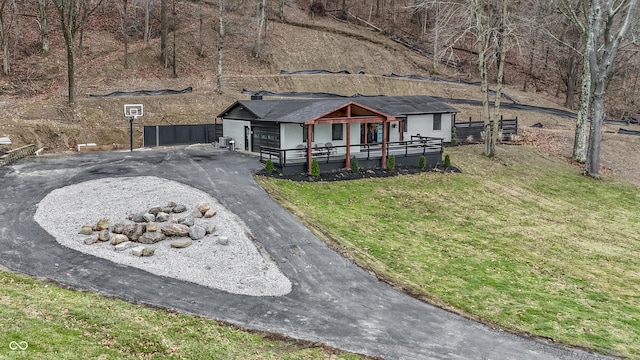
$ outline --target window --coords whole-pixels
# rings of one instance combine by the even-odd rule
[[[303,142],[307,142],[308,138],[308,125],[304,125],[302,129],[303,133]],[[312,128],[312,138],[311,140],[313,143],[314,139],[314,128]]]
[[[433,129],[434,131],[439,130],[443,129],[442,128],[441,114],[434,114],[433,117]]]
[[[405,118],[401,121],[402,127],[402,132],[406,132],[408,131],[407,128],[407,120],[409,119]]]
[[[343,140],[343,124],[332,124],[332,140]]]

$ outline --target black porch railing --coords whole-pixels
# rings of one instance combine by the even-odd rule
[[[469,121],[458,122],[456,121],[453,126],[456,130],[456,136],[459,141],[463,141],[468,138],[472,139],[474,141],[478,141],[482,138],[482,134],[485,126],[483,121],[473,121],[470,117]],[[499,140],[503,141],[510,140],[513,135],[517,135],[518,131],[518,118],[510,119],[505,119],[501,117],[499,121],[499,130],[502,136]]]
[[[388,142],[386,149],[386,156],[393,155],[396,157],[404,157],[420,155],[425,155],[428,153],[443,153],[443,139],[430,137],[416,136],[412,136],[410,141]],[[306,147],[289,148],[285,149],[261,146],[260,149],[260,161],[264,163],[269,160],[279,167],[285,167],[289,164],[297,164],[308,162]],[[316,159],[320,162],[327,162],[345,160],[347,145],[336,145],[334,146],[314,146],[312,149],[312,159]],[[382,158],[382,143],[375,143],[373,144],[351,144],[351,149],[359,148],[359,151],[351,151],[350,155],[360,159],[370,160]]]

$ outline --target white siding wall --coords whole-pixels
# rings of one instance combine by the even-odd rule
[[[281,125],[281,148],[287,149],[296,148],[298,145],[303,144],[303,128],[298,124],[285,123]]]
[[[223,133],[225,137],[231,137],[235,142],[235,150],[244,150],[245,148],[244,139],[245,141],[245,132],[244,128],[251,125],[249,121],[223,119]],[[249,149],[251,148],[249,145]]]
[[[451,114],[441,114],[441,130],[433,130],[433,114],[427,114],[425,115],[411,115],[407,116],[407,130],[403,135],[405,140],[410,140],[412,135],[418,135],[432,137],[443,138],[445,142],[451,142],[451,134],[452,118]]]
[[[391,122],[391,125],[389,129],[389,142],[396,142],[400,141],[400,131],[398,127],[401,125],[397,122]],[[394,127],[395,124],[395,129]]]

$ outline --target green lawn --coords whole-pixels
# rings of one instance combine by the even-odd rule
[[[184,359],[353,359],[361,357],[288,341],[271,340],[260,335],[243,331],[231,326],[225,326],[211,320],[154,309],[92,294],[64,289],[54,285],[9,272],[0,269],[0,359],[145,359],[170,357]],[[27,345],[26,350],[22,351],[14,345],[12,350],[12,342],[22,346]]]
[[[326,183],[298,183],[270,178],[257,178],[261,185],[275,198],[313,228],[322,229],[322,236],[344,248],[355,261],[429,301],[516,332],[524,332],[555,339],[565,344],[576,345],[636,358],[640,357],[640,189],[615,179],[593,180],[580,176],[581,170],[556,158],[543,155],[534,148],[519,146],[499,146],[497,159],[483,157],[479,146],[447,148],[453,164],[463,170],[462,174],[429,173],[389,178]]]

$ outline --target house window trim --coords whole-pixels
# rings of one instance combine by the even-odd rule
[[[442,131],[442,114],[433,114],[433,128],[432,126],[433,131]]]
[[[336,141],[345,139],[344,138],[344,124],[340,123],[335,123],[337,124],[332,124],[332,141]],[[339,126],[339,131],[338,129]]]

